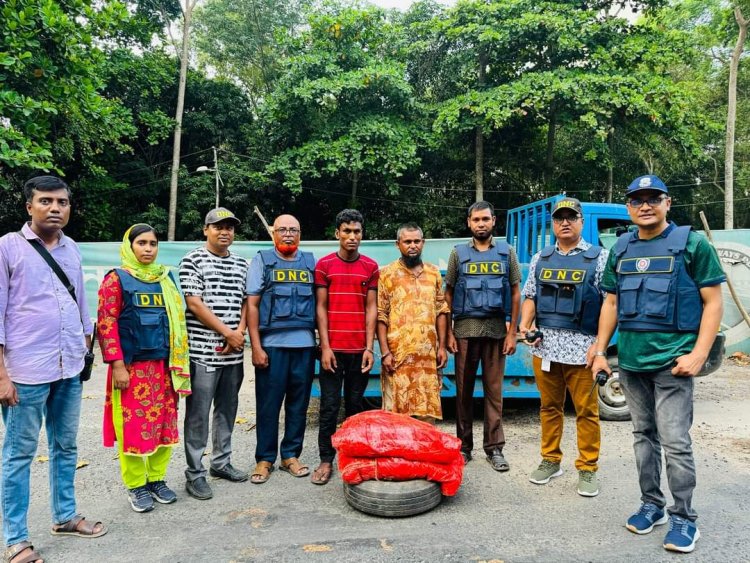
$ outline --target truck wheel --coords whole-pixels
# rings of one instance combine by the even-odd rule
[[[612,371],[612,375],[604,386],[598,387],[597,386],[600,419],[610,421],[625,421],[630,420],[630,413],[619,380],[617,358],[609,358],[610,364]]]
[[[440,503],[442,499],[440,485],[426,480],[419,479],[407,481],[382,481],[370,480],[357,485],[351,485],[344,483],[344,491],[347,502],[354,508],[365,513],[385,517],[406,517],[429,511]]]

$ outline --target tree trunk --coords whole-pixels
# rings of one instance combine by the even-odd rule
[[[192,12],[197,0],[187,0],[183,15],[183,27],[182,48],[180,60],[180,69],[177,105],[175,115],[175,123],[170,188],[168,228],[168,241],[175,241],[177,206],[178,182],[180,162],[181,140],[181,131],[183,116],[189,54],[190,28]]]
[[[734,192],[733,188],[734,178],[734,151],[737,96],[737,78],[739,63],[743,51],[748,29],[748,21],[743,17],[740,7],[735,7],[734,12],[735,18],[739,27],[739,34],[730,60],[729,77],[725,151],[725,190],[724,229],[733,229],[734,221]]]
[[[607,192],[606,201],[611,204],[613,196],[613,181],[614,159],[614,127],[611,127],[608,133],[607,141],[609,156],[607,184]]]
[[[554,161],[554,150],[556,131],[556,113],[553,108],[549,116],[549,120],[547,138],[545,165],[543,181],[548,187],[552,180]]]
[[[478,125],[475,129],[475,201],[479,201],[484,200],[484,183],[483,179],[484,159],[484,141],[482,127]],[[483,90],[485,79],[487,60],[486,54],[481,50],[479,54],[478,83],[478,90]]]
[[[352,179],[351,196],[350,205],[352,208],[356,208],[356,203],[358,184],[358,169],[353,169]]]
[[[484,199],[483,173],[484,161],[484,142],[482,130],[481,126],[477,126],[475,130],[475,201],[480,201]]]

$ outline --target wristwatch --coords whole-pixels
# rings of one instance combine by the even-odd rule
[[[597,356],[604,357],[608,356],[607,355],[606,351],[596,351],[594,355]]]

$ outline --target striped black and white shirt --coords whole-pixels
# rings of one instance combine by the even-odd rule
[[[240,322],[245,291],[248,263],[246,259],[230,252],[226,257],[220,257],[202,247],[191,251],[182,258],[179,270],[180,286],[185,296],[199,296],[207,307],[227,326],[237,328]],[[225,347],[225,340],[220,334],[202,324],[190,310],[186,310],[186,319],[191,361],[208,366],[220,366],[236,364],[243,362],[243,352],[223,355],[216,350]]]

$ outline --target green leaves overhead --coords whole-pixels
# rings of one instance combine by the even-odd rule
[[[357,174],[359,179],[377,180],[393,187],[393,181],[419,162],[417,150],[420,133],[414,126],[414,119],[418,112],[412,89],[406,79],[405,64],[394,57],[393,46],[397,30],[387,20],[383,12],[375,9],[365,10],[345,9],[311,17],[308,30],[293,40],[288,47],[289,57],[283,61],[281,75],[261,115],[268,136],[277,153],[265,171],[272,177],[280,174],[283,185],[299,193],[305,179]]]
[[[26,167],[60,171],[66,162],[76,159],[86,161],[107,146],[125,149],[122,139],[133,131],[126,108],[101,96],[101,66],[106,61],[94,38],[105,37],[128,16],[123,4],[116,2],[97,4],[89,0],[75,0],[63,3],[46,0],[7,0],[0,9],[0,115],[4,117],[0,130],[0,162],[10,167]]]
[[[589,7],[573,2],[538,2],[531,0],[512,0],[505,2],[460,2],[435,28],[436,40],[452,45],[445,57],[450,58],[459,51],[469,67],[475,69],[480,52],[486,60],[485,86],[476,87],[476,71],[466,73],[467,81],[457,80],[454,89],[456,95],[442,101],[438,100],[434,130],[439,135],[467,132],[479,126],[486,134],[525,122],[541,126],[554,113],[561,128],[569,124],[585,127],[602,141],[614,126],[670,131],[666,141],[678,143],[695,157],[701,149],[697,134],[705,125],[691,98],[691,85],[679,82],[667,72],[678,62],[693,56],[684,33],[668,31],[646,22],[638,24],[602,13],[600,2]]]

